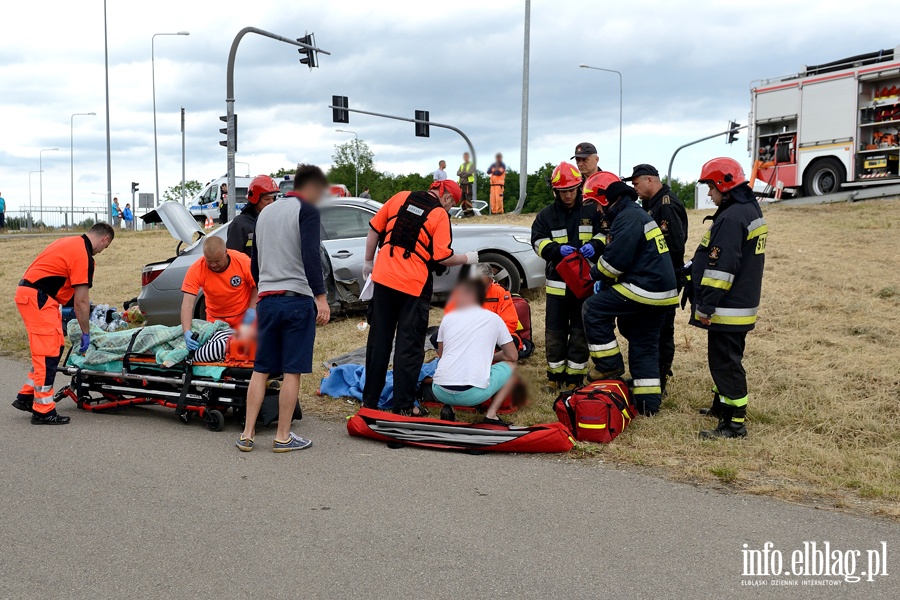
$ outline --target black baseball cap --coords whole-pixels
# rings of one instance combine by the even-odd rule
[[[640,164],[633,167],[633,172],[631,176],[623,179],[623,181],[629,182],[640,176],[654,176],[659,177],[659,173],[656,168],[649,164]]]
[[[598,154],[596,148],[592,143],[588,142],[584,142],[578,144],[575,149],[575,153],[572,159],[579,158],[585,158],[595,154]]]

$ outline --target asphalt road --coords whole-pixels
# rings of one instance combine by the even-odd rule
[[[267,598],[405,599],[516,598],[617,599],[672,598],[890,598],[900,597],[900,525],[674,483],[597,464],[543,456],[469,455],[411,449],[391,450],[379,443],[347,437],[343,424],[306,418],[298,429],[315,441],[308,451],[279,455],[267,451],[271,430],[258,435],[258,449],[245,455],[233,447],[236,425],[214,434],[197,422],[185,427],[164,409],[134,408],[114,414],[84,414],[67,401],[60,410],[74,419],[65,427],[36,427],[4,400],[0,406],[0,508],[0,598]],[[862,550],[856,572],[867,570],[866,551],[887,543],[887,575],[856,583],[826,577],[743,577],[743,544],[760,549],[767,540],[783,553],[785,566],[804,541],[827,541],[839,551]],[[20,364],[0,359],[0,390],[11,401],[26,368]],[[772,581],[824,581],[830,585],[773,587]],[[748,586],[747,582],[767,582],[766,587]]]

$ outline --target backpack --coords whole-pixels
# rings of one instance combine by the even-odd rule
[[[420,250],[421,243],[419,238],[425,224],[431,212],[441,206],[439,200],[427,192],[411,192],[397,214],[385,243],[390,246],[390,252],[392,256],[395,250],[403,250],[403,258],[408,259],[413,254],[418,255],[421,260],[427,264],[431,264],[431,239],[424,249],[429,255],[425,256]]]
[[[519,360],[532,356],[535,348],[532,338],[532,332],[531,311],[529,302],[521,296],[516,294],[511,294],[512,301],[517,313],[518,319],[522,328],[516,331],[515,334],[522,342],[522,348],[519,352]]]
[[[560,422],[566,426],[577,440],[604,444],[612,442],[630,423],[638,413],[631,401],[630,393],[625,383],[619,380],[603,380],[593,382],[574,391],[561,394],[554,403],[554,409]]]
[[[560,276],[575,296],[580,299],[585,299],[593,294],[594,282],[591,277],[591,265],[580,252],[576,251],[561,260],[555,267],[556,271]]]

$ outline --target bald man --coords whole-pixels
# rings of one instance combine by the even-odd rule
[[[194,262],[188,270],[182,286],[184,294],[181,310],[181,321],[188,350],[194,350],[199,346],[191,337],[191,325],[197,296],[202,289],[205,300],[207,321],[224,321],[235,329],[243,322],[252,322],[255,318],[255,309],[257,301],[256,283],[251,273],[251,260],[244,253],[226,248],[225,242],[221,237],[211,236],[205,239],[203,246],[203,258]]]

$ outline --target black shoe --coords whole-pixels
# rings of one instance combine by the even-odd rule
[[[743,438],[747,436],[746,426],[742,423],[737,423],[720,421],[718,427],[712,430],[707,430],[701,431],[699,435],[702,439],[737,438]]]
[[[12,406],[17,409],[25,412],[32,413],[33,411],[32,406],[33,402],[29,402],[18,398],[12,402]]]
[[[36,425],[46,424],[49,425],[64,425],[70,422],[70,417],[60,415],[54,411],[54,412],[44,415],[37,413],[32,413],[31,424]]]
[[[453,408],[448,405],[444,405],[441,410],[440,415],[440,420],[451,421],[456,421],[455,413]]]
[[[425,417],[429,414],[427,410],[423,407],[413,406],[409,408],[399,409],[395,409],[393,413],[401,416],[412,417]]]
[[[505,421],[498,417],[496,418],[491,418],[485,417],[481,423],[483,424],[501,426],[506,427],[510,427],[511,424]]]

